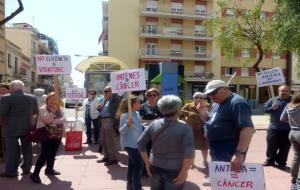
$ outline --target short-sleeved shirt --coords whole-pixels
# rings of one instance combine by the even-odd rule
[[[147,102],[143,104],[142,104],[141,108],[139,112],[142,119],[145,120],[152,120],[163,117],[159,110],[157,106],[153,107],[150,107],[148,103]]]
[[[244,127],[253,127],[253,123],[251,117],[252,113],[251,109],[244,98],[237,94],[233,93],[225,101],[220,104],[214,103],[212,106],[212,110],[209,115],[209,119],[206,123],[205,128],[209,141],[239,140],[240,129]]]

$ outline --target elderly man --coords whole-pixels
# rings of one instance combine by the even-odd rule
[[[266,154],[267,158],[263,165],[266,166],[275,166],[275,161],[278,165],[279,169],[285,170],[286,163],[291,145],[288,136],[289,136],[290,128],[289,123],[287,123],[280,121],[280,117],[283,111],[286,106],[291,100],[290,92],[289,91],[289,86],[283,85],[278,88],[279,96],[275,98],[275,102],[271,99],[267,101],[264,107],[265,113],[270,113],[270,121],[267,133],[267,149]]]
[[[104,99],[105,97],[104,103],[98,106],[98,110],[100,111],[101,129],[101,135],[100,139],[101,141],[101,145],[103,149],[103,153],[104,157],[96,162],[100,163],[104,162],[106,166],[110,165],[117,164],[117,149],[115,140],[116,132],[114,125],[116,125],[116,121],[115,117],[121,98],[116,94],[112,93],[112,91],[111,86],[106,86],[104,89]]]
[[[159,111],[164,115],[164,118],[155,120],[148,126],[138,140],[138,148],[141,153],[148,174],[151,178],[151,190],[179,190],[183,189],[186,179],[188,175],[188,171],[193,162],[195,151],[192,128],[188,126],[185,122],[179,120],[180,110],[182,102],[179,97],[172,95],[162,96],[157,103]],[[152,149],[150,161],[146,150],[147,143],[152,139]],[[151,169],[149,168],[151,163]]]
[[[2,129],[1,122],[0,124],[0,162],[4,161],[4,138],[3,138],[1,127]],[[4,84],[0,84],[0,100],[1,98],[1,97],[9,93],[9,84],[8,84],[2,83]]]
[[[237,172],[239,172],[245,160],[245,158],[250,142],[254,132],[253,124],[251,118],[251,110],[247,103],[245,99],[237,94],[232,92],[225,82],[220,80],[213,80],[208,83],[205,90],[205,94],[214,102],[212,106],[211,112],[209,113],[205,128],[209,142],[210,150],[212,161],[220,161],[231,162],[232,169]]]
[[[10,88],[10,94],[6,95],[1,98],[0,105],[0,116],[3,121],[3,134],[5,138],[6,155],[5,158],[5,172],[0,174],[0,177],[17,177],[18,173],[18,166],[20,162],[20,149],[22,152],[23,158],[23,162],[21,166],[24,174],[29,174],[32,164],[32,150],[31,143],[26,140],[25,135],[31,130],[33,123],[33,116],[37,114],[38,110],[38,104],[36,99],[34,96],[27,94],[23,92],[24,84],[21,80],[15,80],[10,83],[9,90]],[[21,147],[18,142],[20,139]]]

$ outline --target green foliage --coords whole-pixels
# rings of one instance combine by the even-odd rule
[[[255,61],[254,65],[257,67],[266,51],[274,47],[275,41],[274,36],[271,30],[272,28],[272,18],[265,17],[261,17],[262,7],[264,0],[257,0],[257,2],[253,8],[248,10],[244,10],[240,8],[239,4],[239,0],[219,0],[218,4],[220,7],[220,12],[218,12],[216,17],[210,21],[207,22],[208,30],[209,32],[214,33],[218,46],[221,48],[226,57],[230,59],[230,58],[234,57],[236,51],[244,48],[248,48],[251,50],[254,48],[259,50],[260,58],[253,57],[245,60],[246,61]],[[224,16],[225,10],[229,8],[232,10],[234,14],[230,16]]]
[[[273,26],[275,34],[276,39],[282,47],[283,48],[290,51],[295,52],[299,55],[300,55],[300,1],[298,0],[277,0],[276,3],[277,3],[274,14],[274,24]]]

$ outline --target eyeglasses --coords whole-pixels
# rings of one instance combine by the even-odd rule
[[[157,97],[159,95],[155,94],[148,94],[147,97]]]
[[[217,94],[218,92],[222,87],[220,88],[218,88],[211,92],[212,93],[207,94],[207,96],[213,96]]]
[[[104,94],[105,93],[111,92],[111,90],[104,90]]]

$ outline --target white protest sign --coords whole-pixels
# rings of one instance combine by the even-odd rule
[[[137,91],[141,91],[146,89],[145,70],[143,69],[131,69],[129,70],[123,70],[115,72],[111,72],[110,75],[110,84],[112,88],[112,92],[115,93],[126,92]]]
[[[210,162],[209,165],[210,181],[212,186],[212,190],[265,190],[265,182],[264,177],[263,168],[261,164],[250,163],[246,163],[244,164],[240,173],[238,173],[231,171],[231,164],[228,162]]]
[[[67,74],[71,74],[71,57],[67,55],[36,55],[36,60],[37,74],[40,75],[54,75]]]
[[[67,88],[66,91],[66,98],[69,99],[74,100],[85,99],[86,95],[86,89],[84,88]]]
[[[281,84],[285,83],[285,78],[283,74],[282,69],[278,67],[279,68],[275,68],[266,70],[260,72],[256,72],[256,78],[258,87],[268,86],[277,84]]]

